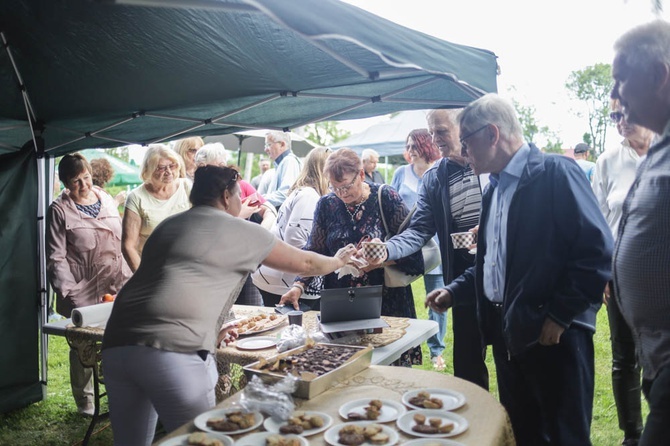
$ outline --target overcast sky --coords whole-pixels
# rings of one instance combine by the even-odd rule
[[[501,73],[498,79],[498,92],[507,97],[513,96],[523,105],[536,107],[538,121],[559,133],[565,147],[573,147],[588,130],[587,122],[575,117],[572,110],[579,107],[578,103],[567,100],[568,93],[564,86],[571,72],[599,62],[611,63],[613,56],[612,46],[617,37],[631,27],[654,19],[651,0],[409,0],[344,0],[349,3],[402,25],[448,41],[492,50],[498,57]],[[613,144],[619,139],[613,127],[607,144]],[[357,131],[359,126],[353,125],[352,130]],[[514,93],[508,93],[514,87]]]

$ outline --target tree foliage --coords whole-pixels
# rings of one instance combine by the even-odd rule
[[[572,96],[586,105],[589,132],[584,139],[595,150],[595,154],[603,153],[607,131],[609,127],[610,95],[613,85],[610,64],[598,63],[580,70],[572,71],[565,85]],[[578,111],[576,116],[585,117],[582,112]],[[585,139],[588,134],[589,139]]]
[[[350,132],[343,129],[339,128],[339,123],[336,121],[324,121],[311,124],[309,124],[304,127],[305,132],[304,135],[306,139],[308,139],[321,146],[327,146],[335,143],[347,138],[350,134]]]
[[[547,140],[543,148],[547,152],[563,153],[562,148],[562,142],[556,133],[551,131],[548,126],[541,126],[536,117],[536,108],[533,106],[525,106],[520,104],[517,100],[513,99],[512,102],[516,110],[523,132],[524,138],[527,142],[531,142],[537,144],[536,137],[540,136]]]

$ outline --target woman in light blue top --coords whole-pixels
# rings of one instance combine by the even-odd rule
[[[411,209],[416,204],[422,183],[422,178],[425,172],[432,167],[436,160],[440,158],[439,148],[433,143],[427,129],[415,129],[409,133],[406,142],[405,158],[409,160],[410,164],[398,168],[393,177],[391,185],[399,193],[407,207]],[[429,319],[434,320],[438,323],[439,329],[437,334],[430,337],[427,342],[430,351],[432,363],[437,370],[443,370],[445,366],[442,354],[445,348],[444,339],[446,332],[446,313],[437,313],[429,308]],[[441,265],[424,275],[424,282],[426,294],[435,289],[444,287]],[[440,242],[435,238],[436,244]]]

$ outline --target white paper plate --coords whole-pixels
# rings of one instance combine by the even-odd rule
[[[391,400],[381,399],[382,405],[379,418],[376,420],[369,420],[378,423],[385,423],[395,421],[398,417],[406,412],[405,408],[401,403]],[[365,407],[369,406],[371,398],[365,398],[346,403],[339,408],[339,415],[346,420],[348,419],[348,413],[355,412],[365,415]]]
[[[420,389],[407,392],[402,396],[402,402],[408,407],[419,410],[426,409],[423,407],[414,405],[409,402],[410,399],[416,396],[421,392],[426,392],[430,394],[431,398],[438,398],[443,402],[443,406],[440,410],[449,411],[457,409],[461,407],[465,404],[466,400],[465,396],[459,392],[447,389],[435,388],[428,388],[424,389]]]
[[[434,410],[424,409],[422,410],[415,410],[407,412],[398,419],[396,424],[400,430],[409,435],[420,437],[435,438],[456,436],[464,432],[468,429],[469,425],[468,421],[462,416],[442,410]],[[413,431],[412,428],[416,423],[413,418],[415,414],[423,414],[426,418],[426,424],[430,418],[439,418],[443,420],[443,425],[445,421],[450,421],[454,423],[454,428],[451,432],[447,433],[426,434]]]
[[[207,421],[211,418],[219,418],[229,413],[242,410],[238,408],[229,408],[225,409],[216,409],[200,414],[194,419],[194,423],[197,428],[203,431],[209,432],[220,433],[227,435],[234,435],[250,431],[255,429],[261,425],[263,421],[263,417],[261,413],[257,412],[253,412],[255,420],[251,427],[234,431],[229,431],[223,432],[214,430],[207,426]]]
[[[241,438],[236,441],[235,446],[265,446],[267,437],[278,434],[270,432],[260,432],[258,433],[249,434]],[[299,436],[290,434],[291,435],[282,435],[283,437],[291,439],[295,438],[299,440],[302,446],[309,446],[309,443],[306,439]]]
[[[159,446],[188,446],[187,439],[192,434],[186,434],[175,437],[169,439],[159,443]],[[216,432],[218,433],[207,433],[208,437],[220,440],[226,446],[231,446],[234,444],[234,440],[230,437],[226,435]]]
[[[323,427],[305,430],[299,435],[305,437],[311,436],[324,431],[332,425],[333,421],[332,417],[326,413],[314,411],[301,411],[308,415],[313,415],[318,416],[322,418],[324,422]],[[265,420],[263,424],[266,430],[272,433],[278,433],[281,426],[288,424],[284,421],[278,421],[270,417]]]
[[[235,343],[235,348],[242,350],[260,350],[269,348],[277,346],[277,341],[276,337],[268,336],[256,336],[251,338],[238,339]]]
[[[327,443],[333,446],[347,446],[339,442],[339,431],[346,425],[358,425],[365,426],[371,424],[379,424],[382,428],[382,432],[389,436],[389,441],[379,446],[390,446],[394,445],[398,442],[399,438],[397,431],[385,425],[377,423],[373,421],[355,421],[353,422],[349,422],[336,425],[327,430],[324,434],[324,438]],[[362,444],[368,446],[372,444],[368,442]]]
[[[403,446],[424,446],[428,445],[435,446],[466,446],[462,443],[451,440],[439,438],[420,438],[422,439],[417,439],[409,441],[403,443]]]

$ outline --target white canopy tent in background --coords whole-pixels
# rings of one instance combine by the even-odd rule
[[[332,145],[332,148],[348,147],[360,154],[366,148],[373,149],[382,157],[400,155],[404,152],[406,139],[410,131],[421,128],[427,128],[426,115],[428,110],[413,110],[409,111],[401,111],[387,121],[383,121],[373,125],[363,131],[337,143]]]
[[[241,166],[241,157],[242,153],[247,153],[246,166],[244,174],[244,178],[251,178],[251,169],[253,165],[254,154],[264,154],[265,135],[269,130],[251,130],[230,134],[211,136],[206,136],[204,139],[205,143],[213,143],[218,142],[222,143],[227,150],[238,153],[236,163]],[[301,158],[305,157],[316,145],[316,144],[293,132],[288,132],[291,137],[291,147],[294,154]]]

